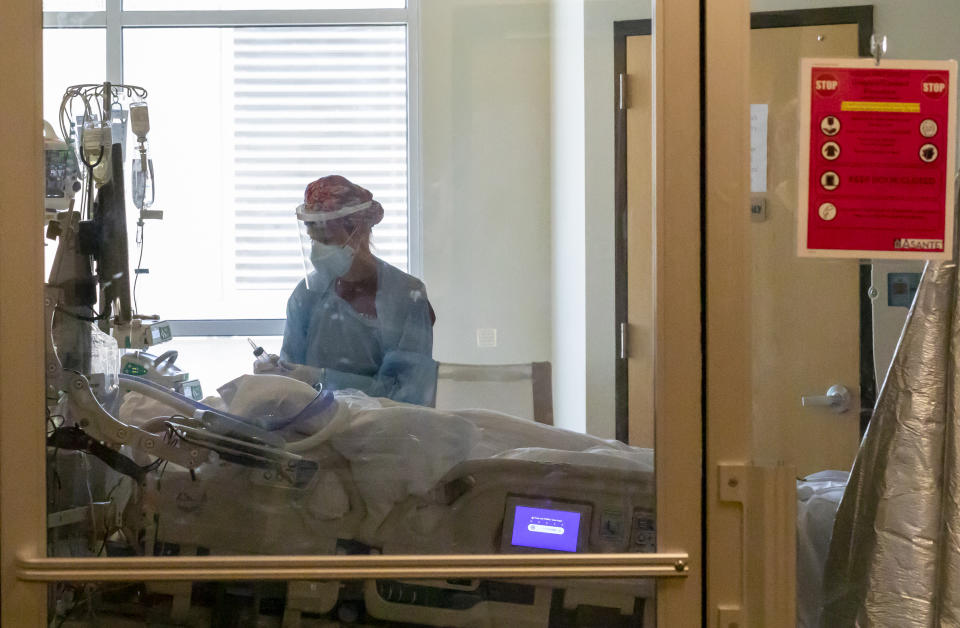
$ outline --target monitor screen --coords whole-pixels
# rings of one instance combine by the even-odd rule
[[[45,151],[46,169],[46,179],[45,194],[46,198],[63,198],[65,195],[65,180],[68,176],[69,172],[69,150],[65,149],[58,150],[48,149]]]
[[[581,513],[577,512],[517,505],[515,509],[511,542],[514,547],[520,547],[569,552],[577,552],[580,535]]]

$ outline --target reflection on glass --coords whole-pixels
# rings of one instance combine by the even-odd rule
[[[309,10],[352,9],[385,9],[404,8],[407,0],[281,0],[273,2],[260,0],[124,0],[123,5],[124,10],[131,11],[243,10],[278,10],[301,9]]]
[[[547,1],[522,6],[442,1],[425,4],[420,57],[408,54],[407,28],[401,25],[213,28],[125,28],[124,80],[148,93],[93,90],[79,106],[96,129],[106,110],[130,112],[127,142],[103,146],[102,186],[89,185],[96,163],[82,169],[76,204],[51,220],[59,257],[47,279],[52,343],[48,356],[48,470],[49,554],[61,556],[605,553],[652,552],[656,547],[653,451],[615,441],[612,337],[614,260],[593,253],[612,250],[612,217],[573,197],[551,201],[577,157],[550,149],[584,139],[584,122],[554,125],[544,111],[588,87],[552,64],[553,38],[561,38]],[[269,599],[315,615],[341,614],[417,624],[429,613],[454,626],[466,616],[557,618],[561,625],[616,625],[649,611],[650,586],[635,582],[566,585],[560,595],[542,583],[381,581],[290,593],[286,585],[202,587],[62,588],[61,613],[113,612],[134,598],[174,597],[171,609],[211,608],[238,594],[237,612],[267,613]],[[590,90],[591,108],[605,113],[590,125],[608,131],[590,147],[611,154],[578,176],[612,182],[597,198],[614,194],[612,112]],[[613,52],[604,45],[590,61],[613,77]],[[647,15],[593,15],[606,34],[616,20]],[[140,130],[138,103],[149,104],[149,134]],[[643,161],[650,144],[640,139],[631,154]],[[418,98],[408,100],[414,76]]]
[[[655,625],[653,580],[594,580],[584,579],[545,581],[464,579],[420,580],[379,579],[360,581],[341,581],[146,583],[60,583],[50,586],[56,604],[49,611],[49,623],[54,626],[137,625],[175,625],[196,628],[214,626],[306,628],[344,626],[402,626],[493,627],[509,625],[550,628],[630,628]]]

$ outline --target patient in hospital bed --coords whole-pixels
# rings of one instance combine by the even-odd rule
[[[316,467],[300,484],[268,468],[227,462],[228,456],[200,466],[193,474],[170,467],[160,481],[149,487],[159,515],[159,537],[181,544],[203,546],[216,553],[336,553],[341,540],[350,539],[378,548],[420,552],[497,551],[493,537],[503,513],[503,500],[508,491],[539,491],[547,495],[574,495],[570,491],[601,493],[606,490],[652,503],[653,452],[482,409],[443,411],[367,396],[357,391],[318,392],[305,383],[277,375],[244,375],[218,388],[218,395],[203,401],[279,438],[280,447]],[[127,393],[120,411],[121,420],[142,426],[175,414],[161,403],[137,393]],[[455,532],[463,517],[476,518],[490,509],[490,502],[499,508],[479,538],[472,529]]]

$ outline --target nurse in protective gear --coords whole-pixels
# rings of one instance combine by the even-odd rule
[[[305,190],[304,203],[297,208],[306,278],[297,285],[289,299],[281,355],[253,363],[255,372],[283,374],[325,389],[356,389],[373,396],[422,405],[434,404],[438,364],[432,359],[433,324],[436,319],[422,282],[372,255],[370,248],[371,228],[382,220],[385,211],[369,191],[336,174],[311,182]]]

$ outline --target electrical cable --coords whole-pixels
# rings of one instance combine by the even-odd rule
[[[56,429],[47,439],[47,445],[51,447],[81,451],[97,457],[117,472],[130,477],[139,483],[143,481],[147,473],[152,471],[159,467],[158,460],[167,462],[160,458],[142,467],[125,455],[95,440],[78,427],[62,427]]]
[[[123,481],[127,476],[121,475],[111,488],[106,494],[105,501],[110,501],[114,492],[121,485]]]
[[[93,323],[108,319],[110,315],[109,311],[103,312],[97,315],[94,309],[94,316],[89,317],[80,315],[70,311],[59,305],[55,306],[55,310],[76,319],[87,322]],[[90,309],[93,310],[92,306]]]

